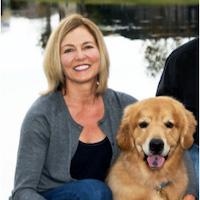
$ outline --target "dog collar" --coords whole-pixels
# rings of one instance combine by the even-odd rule
[[[162,183],[160,187],[162,188],[168,185],[168,183],[164,183],[166,182]]]
[[[164,183],[166,182],[162,183],[160,186],[156,186],[155,188],[158,194],[165,200],[169,200],[167,193],[163,190],[163,187],[167,186],[169,183]]]
[[[166,186],[170,184],[169,182],[164,182],[159,186],[155,186],[156,191],[157,190],[161,189]]]

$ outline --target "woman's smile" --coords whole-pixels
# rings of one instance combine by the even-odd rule
[[[79,65],[75,67],[74,66],[74,70],[78,71],[82,72],[80,71],[84,71],[90,68],[91,66],[92,65],[82,64],[84,65]]]

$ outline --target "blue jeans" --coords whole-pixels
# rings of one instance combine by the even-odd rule
[[[191,148],[189,150],[193,160],[194,161],[195,171],[197,182],[198,189],[199,189],[199,146],[197,144],[193,144]],[[198,195],[199,195],[199,191],[198,190]]]
[[[41,195],[48,200],[112,200],[112,193],[109,187],[104,183],[98,180],[92,179],[83,179],[76,181],[67,183],[59,187],[47,192],[42,193]]]

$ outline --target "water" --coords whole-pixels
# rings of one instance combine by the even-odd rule
[[[53,4],[31,3],[16,3],[11,6],[12,10],[4,10],[1,25],[1,53],[0,66],[1,96],[0,101],[1,109],[0,113],[1,137],[1,150],[2,154],[1,159],[1,179],[2,183],[0,194],[0,199],[7,199],[13,187],[14,174],[21,122],[27,110],[40,93],[46,89],[47,85],[42,68],[43,49],[49,34],[58,24],[64,15],[80,12],[94,20],[101,29],[105,36],[104,38],[108,49],[111,64],[110,68],[109,87],[121,91],[131,94],[140,100],[149,97],[155,96],[156,89],[165,59],[173,49],[198,35],[198,6],[162,6],[110,5],[112,6],[100,5],[96,6],[92,5],[82,7],[76,4],[69,4],[63,3]]]

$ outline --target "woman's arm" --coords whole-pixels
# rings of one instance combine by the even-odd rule
[[[42,196],[37,193],[37,189],[40,178],[43,168],[45,160],[47,147],[48,147],[48,142],[49,126],[45,116],[33,114],[31,111],[26,116],[22,125],[18,153],[16,170],[15,179],[15,184],[12,197],[13,200],[45,200]]]
[[[23,189],[21,190],[16,192],[16,194],[9,200],[46,200],[45,198],[38,194],[35,190],[30,189],[26,188],[28,189]]]

